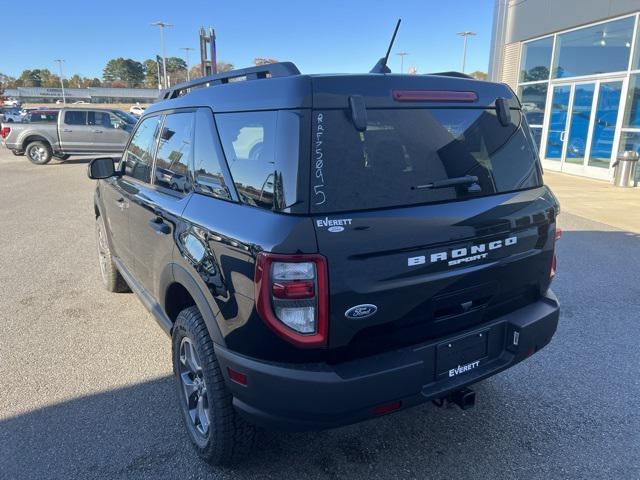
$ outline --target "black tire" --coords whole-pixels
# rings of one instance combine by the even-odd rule
[[[42,165],[46,164],[51,160],[52,156],[52,151],[50,146],[46,142],[38,141],[33,142],[29,143],[25,150],[26,155],[29,160],[33,163],[37,165]]]
[[[118,293],[129,291],[129,287],[114,263],[112,257],[109,247],[104,222],[101,216],[96,217],[96,240],[101,277],[102,282],[105,289],[111,292]]]
[[[232,405],[232,396],[227,387],[215,355],[213,343],[209,335],[204,321],[197,307],[193,306],[181,311],[173,328],[172,341],[172,359],[180,410],[191,441],[198,455],[207,462],[213,465],[230,465],[240,460],[252,449],[255,439],[256,429],[242,418]],[[200,404],[202,398],[203,412],[206,412],[207,431],[203,433],[201,417],[196,420],[192,417],[199,408],[193,406],[191,414],[187,398],[190,403]],[[198,368],[194,369],[190,368],[184,352],[192,346],[195,351]],[[197,384],[199,387],[186,387],[182,380],[185,375],[192,386]]]
[[[67,160],[72,155],[68,154],[54,154],[55,157],[60,160],[63,161]]]

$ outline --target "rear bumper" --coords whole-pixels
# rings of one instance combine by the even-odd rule
[[[376,417],[374,407],[388,403],[400,401],[402,409],[444,396],[449,393],[493,375],[518,363],[542,348],[550,341],[556,330],[559,316],[559,303],[550,290],[545,297],[534,303],[490,322],[453,336],[337,365],[320,364],[298,365],[267,363],[236,354],[220,346],[216,346],[216,353],[227,384],[233,395],[234,406],[251,422],[264,427],[288,430],[314,430],[336,427]],[[478,358],[479,364],[462,373],[452,375],[448,368],[458,362],[449,356],[445,367],[443,357],[438,351],[462,338],[473,336],[486,338],[486,351]],[[247,387],[229,380],[228,367],[247,375]],[[460,352],[461,366],[471,363],[468,350]]]

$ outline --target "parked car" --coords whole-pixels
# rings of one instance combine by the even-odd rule
[[[21,122],[23,118],[23,115],[17,107],[10,108],[1,108],[0,113],[4,119],[0,121],[7,123]]]
[[[139,116],[145,113],[145,109],[146,108],[140,105],[135,105],[130,107],[129,112],[134,115]]]
[[[74,101],[73,104],[76,105],[85,105],[90,103],[85,101],[80,100],[78,101]]]
[[[58,110],[57,123],[31,122],[19,125],[2,125],[3,144],[16,155],[26,154],[27,158],[33,163],[40,165],[48,163],[54,156],[61,159],[65,159],[72,154],[121,153],[128,139],[133,126],[119,111],[106,109],[90,109],[80,107],[76,108],[65,108]]]
[[[3,101],[3,106],[18,107],[18,109],[21,105],[21,102],[18,100],[14,98],[8,98]]]
[[[172,340],[172,358],[180,409],[193,445],[200,456],[211,463],[228,463],[249,451],[256,427],[301,430],[330,428],[374,418],[433,400],[469,408],[476,402],[471,385],[523,361],[547,345],[558,326],[559,304],[549,287],[555,274],[558,202],[543,181],[540,163],[517,98],[507,85],[474,80],[459,74],[409,75],[302,75],[292,63],[278,63],[218,74],[170,88],[139,120],[121,159],[95,158],[88,166],[89,178],[98,179],[94,200],[97,249],[102,282],[109,291],[133,290]]]

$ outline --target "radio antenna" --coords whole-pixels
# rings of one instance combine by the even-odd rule
[[[398,19],[395,29],[385,56],[380,59],[369,73],[383,73],[381,74],[391,73],[391,71],[387,65],[388,58],[394,43],[399,27],[401,23],[401,19]]]

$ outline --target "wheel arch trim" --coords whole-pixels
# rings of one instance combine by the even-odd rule
[[[225,342],[213,311],[203,292],[189,272],[180,265],[172,263],[173,277],[173,282],[169,283],[164,281],[161,290],[163,293],[162,300],[162,308],[166,313],[166,295],[172,283],[177,283],[186,289],[193,299],[204,320],[210,335],[214,343],[220,345],[225,346]]]

